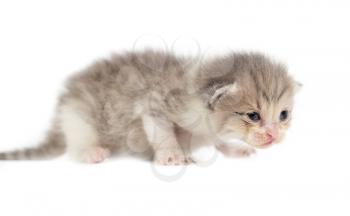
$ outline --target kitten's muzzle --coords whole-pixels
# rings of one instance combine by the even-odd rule
[[[279,135],[278,126],[275,124],[271,124],[273,125],[268,125],[264,127],[264,132],[258,133],[255,134],[255,138],[258,142],[259,143],[257,146],[257,147],[264,148],[269,146],[279,139]]]

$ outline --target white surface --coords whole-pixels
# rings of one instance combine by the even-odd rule
[[[62,1],[13,1],[0,1],[0,149],[3,150],[32,145],[39,141],[52,115],[56,97],[64,79],[75,71],[81,69],[95,59],[123,49],[141,48],[145,45],[162,48],[167,47],[181,53],[201,54],[230,50],[257,50],[264,51],[286,62],[291,72],[304,86],[297,99],[294,123],[284,144],[259,152],[257,156],[249,159],[227,159],[220,156],[213,164],[207,167],[189,166],[177,181],[169,182],[159,179],[152,170],[150,164],[132,159],[115,159],[99,165],[89,166],[68,161],[65,157],[53,161],[35,162],[0,162],[0,215],[51,215],[104,215],[324,215],[349,215],[350,181],[349,109],[350,74],[349,53],[350,48],[349,37],[350,4],[346,1],[262,1],[254,0],[201,2],[197,1]],[[176,168],[157,169],[159,173],[176,173]]]

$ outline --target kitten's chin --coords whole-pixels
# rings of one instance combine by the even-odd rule
[[[272,146],[274,143],[273,141],[269,141],[267,142],[262,144],[256,145],[251,145],[257,148],[264,149]]]

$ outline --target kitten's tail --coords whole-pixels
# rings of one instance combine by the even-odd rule
[[[36,147],[34,147],[18,150],[0,153],[0,160],[39,160],[52,158],[60,155],[64,153],[66,148],[63,138],[63,136],[60,132],[56,131],[50,131],[45,141]]]

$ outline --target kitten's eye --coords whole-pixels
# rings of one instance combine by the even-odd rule
[[[255,112],[250,112],[252,113],[247,113],[248,118],[253,121],[256,122],[260,121],[261,118],[259,113]]]
[[[285,110],[281,112],[280,115],[280,119],[281,121],[285,121],[288,117],[288,113],[289,114],[287,110]]]

